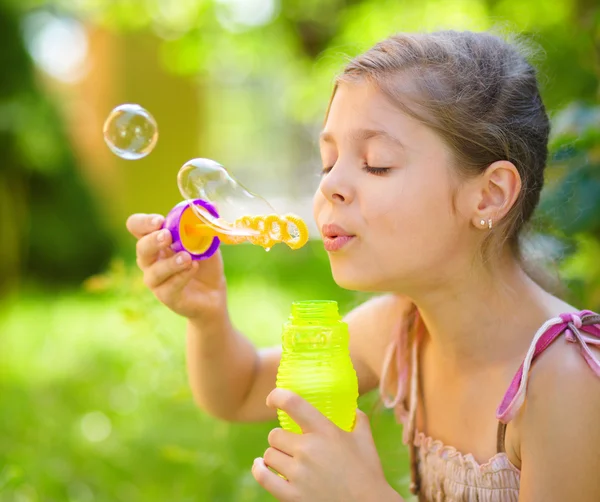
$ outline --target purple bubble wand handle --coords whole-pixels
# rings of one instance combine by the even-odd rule
[[[203,236],[199,237],[188,234],[185,229],[186,225],[192,225],[197,224],[198,218],[195,214],[190,205],[192,204],[200,206],[217,219],[219,215],[214,205],[202,199],[195,199],[191,201],[183,201],[179,203],[167,214],[163,227],[170,231],[172,240],[171,249],[176,253],[183,251],[189,252],[193,261],[203,260],[209,258],[215,254],[219,247],[221,242],[217,236]]]

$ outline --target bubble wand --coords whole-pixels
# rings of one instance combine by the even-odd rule
[[[178,187],[185,200],[176,205],[167,215],[164,225],[171,233],[173,242],[172,249],[176,252],[185,250],[196,260],[205,259],[213,255],[221,244],[238,244],[246,242],[261,246],[268,251],[276,243],[285,243],[292,249],[300,249],[308,241],[308,230],[305,222],[299,217],[293,214],[279,215],[265,199],[247,190],[231,176],[223,166],[211,159],[196,158],[189,161],[180,169],[177,177]]]

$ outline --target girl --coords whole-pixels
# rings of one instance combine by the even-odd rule
[[[519,253],[519,235],[538,203],[547,156],[549,121],[537,87],[535,71],[513,46],[488,33],[442,32],[429,34],[393,36],[352,61],[337,80],[321,137],[323,177],[314,199],[314,213],[336,281],[342,288],[385,293],[363,304],[346,317],[351,332],[351,352],[362,394],[379,386],[386,405],[395,408],[412,454],[412,491],[425,501],[490,501],[551,502],[600,500],[600,427],[596,424],[600,405],[600,367],[595,346],[600,340],[600,316],[576,309],[546,291],[527,274]],[[285,410],[300,424],[305,434],[297,435],[275,428],[269,436],[270,447],[251,469],[258,482],[281,501],[401,501],[385,481],[365,416],[359,411],[354,432],[342,432],[303,399],[287,391],[273,390],[281,352],[276,348],[259,352],[231,324],[227,311],[225,279],[220,255],[193,265],[188,254],[168,255],[169,231],[161,230],[162,216],[131,215],[127,227],[138,238],[137,257],[147,285],[166,306],[188,318],[188,360],[190,383],[199,407],[226,420],[247,421],[275,419],[277,407]],[[288,479],[279,477],[266,467],[272,467]]]

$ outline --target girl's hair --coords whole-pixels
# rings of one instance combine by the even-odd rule
[[[345,82],[366,81],[374,85],[403,111],[437,132],[453,152],[455,172],[463,179],[483,173],[489,165],[498,160],[507,160],[513,163],[520,174],[522,186],[518,199],[508,213],[489,232],[482,248],[482,255],[487,258],[491,251],[500,251],[505,243],[509,243],[516,257],[520,259],[519,236],[524,225],[531,217],[538,202],[543,183],[549,132],[549,120],[539,92],[535,69],[525,58],[516,44],[509,44],[499,37],[488,33],[442,31],[426,34],[398,34],[390,37],[353,59],[336,79],[332,100],[339,84]]]

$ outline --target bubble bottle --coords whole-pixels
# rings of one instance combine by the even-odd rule
[[[340,318],[336,301],[301,301],[292,303],[291,314],[283,328],[282,339],[282,356],[276,379],[276,386],[295,392],[314,406],[341,429],[351,431],[355,424],[358,393],[358,379],[350,358],[348,325]],[[277,410],[279,422],[283,429],[297,433],[302,433],[299,427],[283,410]]]
[[[223,166],[211,159],[197,158],[186,162],[178,172],[177,181],[179,189],[185,200],[176,205],[168,214],[163,226],[170,230],[173,243],[171,247],[175,252],[188,251],[194,261],[208,258],[214,254],[221,244],[236,244],[247,242],[261,246],[268,251],[275,243],[283,242],[293,249],[299,249],[308,241],[308,230],[305,222],[297,216],[290,214],[280,216],[265,199],[249,191],[234,179]]]

